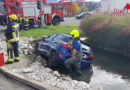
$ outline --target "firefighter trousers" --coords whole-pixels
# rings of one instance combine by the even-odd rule
[[[66,68],[70,71],[71,74],[72,72],[71,66],[72,64],[75,68],[78,74],[82,74],[82,72],[80,68],[80,64],[81,60],[77,59],[73,60],[75,59],[70,58],[69,59],[64,62],[66,63],[64,63]]]
[[[19,56],[18,45],[18,41],[13,42],[9,43],[11,44],[12,48],[7,48],[8,58],[8,62],[13,62],[13,54],[14,52],[15,59],[19,60]]]
[[[28,22],[24,22],[24,29],[25,31],[29,29],[29,23]]]

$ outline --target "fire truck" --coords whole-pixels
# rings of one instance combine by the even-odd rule
[[[62,3],[61,2],[55,3],[46,3],[46,0],[43,0],[44,5],[43,10],[44,11],[39,10],[38,7],[38,3],[40,3],[40,0],[0,0],[0,25],[4,25],[8,24],[8,16],[11,14],[16,14],[17,16],[22,18],[22,20],[27,17],[28,19],[29,17],[29,24],[31,28],[32,26],[33,28],[34,24],[38,24],[39,23],[38,20],[38,16],[44,15],[44,23],[47,25],[52,25],[50,24],[57,25],[61,23],[59,22],[64,20],[63,7]]]

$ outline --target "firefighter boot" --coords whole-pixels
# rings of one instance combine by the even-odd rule
[[[16,58],[15,57],[14,62],[19,62],[20,58]]]
[[[12,64],[14,62],[13,59],[8,59],[8,61],[4,64]]]

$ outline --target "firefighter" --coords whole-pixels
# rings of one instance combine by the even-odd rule
[[[24,20],[24,30],[28,30],[29,28],[29,19],[26,17]]]
[[[18,47],[19,37],[19,25],[16,20],[17,20],[17,16],[15,14],[11,14],[10,16],[9,14],[9,25],[8,23],[7,28],[5,32],[6,39],[7,43],[7,47],[8,59],[6,63],[6,64],[10,64],[14,62],[15,60],[15,62],[19,62],[20,58],[19,57]],[[15,57],[13,60],[13,52]]]
[[[38,16],[38,20],[39,22],[38,26],[40,29],[41,25],[41,16]]]
[[[68,69],[70,73],[72,73],[71,66],[72,64],[74,66],[77,72],[77,73],[81,75],[82,73],[81,69],[80,68],[80,63],[82,59],[82,50],[80,42],[79,33],[77,30],[72,30],[71,33],[70,33],[73,40],[72,42],[68,43],[68,45],[72,46],[72,57],[65,61],[65,63],[64,63],[66,68]]]
[[[20,29],[21,32],[23,28],[23,25],[21,17],[18,17],[17,21],[19,25]]]

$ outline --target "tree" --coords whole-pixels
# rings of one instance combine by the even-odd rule
[[[73,3],[72,5],[72,9],[73,13],[74,14],[78,13],[79,8],[77,3]]]
[[[88,10],[89,9],[85,6],[81,6],[79,9],[79,12],[87,12]]]

